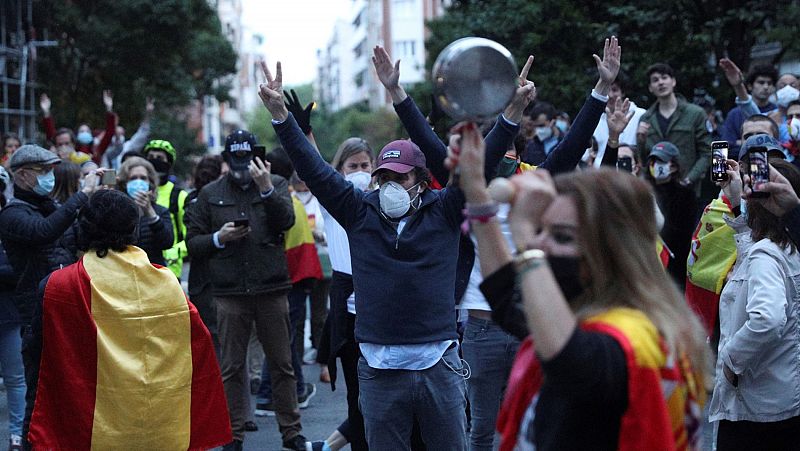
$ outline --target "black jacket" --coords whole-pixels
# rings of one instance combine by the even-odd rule
[[[19,325],[20,321],[19,313],[14,299],[16,286],[18,282],[18,279],[8,260],[6,253],[0,242],[0,326]]]
[[[166,261],[163,256],[162,251],[172,248],[174,237],[172,223],[169,209],[153,203],[153,207],[159,219],[154,222],[149,218],[140,217],[138,228],[138,236],[135,245],[145,251],[151,263],[166,266]]]
[[[194,301],[194,297],[202,294],[211,284],[211,274],[209,268],[209,263],[207,258],[201,258],[194,253],[191,257],[191,265],[188,277],[188,290],[190,298]],[[188,193],[185,203],[184,208],[185,215],[190,215],[189,211],[196,206],[199,193],[198,189]]]
[[[199,194],[196,202],[186,213],[185,220],[187,227],[186,243],[190,255],[208,259],[213,293],[218,296],[252,295],[278,291],[288,291],[291,286],[284,249],[284,232],[292,226],[295,220],[292,201],[288,191],[288,182],[280,176],[272,175],[273,192],[267,198],[262,198],[254,182],[244,191],[235,183],[229,175],[205,186]],[[248,218],[251,232],[240,240],[226,243],[221,250],[214,245],[213,236],[225,223],[234,221],[238,218]]]
[[[53,271],[76,261],[75,249],[64,244],[75,240],[65,237],[74,224],[79,210],[89,200],[85,193],[79,192],[72,196],[62,205],[47,215],[43,209],[44,205],[50,202],[49,198],[42,197],[34,203],[21,200],[17,198],[11,200],[0,213],[0,236],[13,269],[19,277],[16,293],[22,319],[26,323],[30,320],[31,307],[36,295],[36,291],[41,280]],[[33,200],[33,196],[27,195],[26,199]]]

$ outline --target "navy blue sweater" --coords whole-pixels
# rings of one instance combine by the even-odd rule
[[[397,114],[413,142],[419,146],[426,158],[426,163],[433,176],[441,183],[447,183],[450,173],[444,166],[444,161],[447,155],[447,147],[432,130],[412,98],[408,96],[404,101],[394,106]],[[475,250],[472,242],[468,236],[462,235],[459,242],[458,260],[456,266],[455,301],[460,302],[466,290],[475,258]],[[515,126],[498,117],[494,127],[485,138],[487,155],[498,153],[502,156],[512,143],[519,130],[519,126]],[[499,160],[485,164],[485,176],[489,180],[495,172]]]
[[[424,190],[420,208],[409,217],[401,234],[397,234],[396,224],[385,218],[380,211],[378,191],[366,193],[356,189],[323,160],[304,135],[291,114],[287,120],[274,126],[282,145],[292,160],[297,172],[320,202],[347,232],[351,253],[354,288],[357,295],[356,302],[357,316],[355,334],[359,342],[390,345],[430,343],[457,338],[454,302],[455,271],[464,197],[459,189],[450,188],[439,191]]]

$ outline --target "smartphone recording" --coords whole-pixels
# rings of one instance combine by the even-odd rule
[[[728,156],[729,145],[727,141],[714,141],[711,145],[712,154],[711,169],[711,182],[724,182],[728,180],[727,167],[726,161]]]
[[[769,182],[769,173],[768,152],[765,146],[752,147],[748,152],[748,156],[749,162],[747,167],[750,178],[749,186],[752,191],[750,197],[761,198],[770,196],[768,192],[759,191],[755,188],[760,184]]]

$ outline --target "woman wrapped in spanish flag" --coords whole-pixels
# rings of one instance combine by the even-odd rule
[[[467,199],[466,215],[477,238],[484,281],[480,288],[494,309],[492,318],[501,317],[529,333],[519,350],[510,375],[497,426],[502,438],[500,450],[574,450],[673,450],[698,449],[704,390],[702,372],[708,364],[701,326],[666,274],[653,248],[657,235],[652,195],[645,183],[628,174],[603,169],[562,175],[552,179],[546,171],[530,171],[512,178],[507,189],[512,192],[510,226],[518,254],[513,260],[495,216],[498,208],[486,187],[483,171],[484,145],[473,124],[461,125],[460,153],[451,149],[449,164],[460,169],[459,183]]]
[[[139,214],[132,199],[120,191],[102,190],[94,193],[79,214],[79,248],[86,252],[78,262],[52,273],[40,285],[41,303],[36,306],[32,325],[24,347],[27,362],[34,362],[26,370],[28,385],[26,420],[27,438],[33,449],[157,449],[168,450],[209,449],[230,442],[231,433],[225,396],[211,338],[196,309],[186,298],[177,280],[168,268],[151,264],[146,253],[134,245]]]

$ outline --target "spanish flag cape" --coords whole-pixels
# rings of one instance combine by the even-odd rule
[[[323,279],[322,271],[315,243],[306,211],[302,203],[295,196],[291,196],[295,215],[295,224],[285,232],[285,250],[290,277],[293,284],[305,279]]]
[[[37,393],[28,438],[36,449],[88,450],[125,449],[197,450],[213,448],[230,442],[232,437],[225,395],[211,339],[194,306],[188,302],[170,269],[151,265],[144,250],[131,246],[123,253],[110,251],[103,259],[90,252],[76,263],[52,273],[46,286],[42,308],[42,349]]]
[[[621,420],[618,449],[622,451],[659,450],[685,450],[698,449],[702,406],[705,400],[703,386],[685,358],[677,362],[668,355],[665,345],[654,324],[640,311],[628,308],[616,308],[582,321],[580,326],[583,330],[602,333],[612,336],[622,348],[626,356],[628,383],[628,407]],[[540,390],[544,377],[540,362],[535,354],[533,341],[528,337],[521,345],[511,371],[503,403],[498,416],[497,429],[501,436],[500,451],[512,451],[516,445],[521,423],[533,398]]]
[[[720,295],[726,276],[735,263],[737,255],[736,244],[734,238],[735,231],[724,221],[723,215],[733,216],[729,200],[724,197],[713,200],[705,209],[693,236],[690,252],[687,262],[687,276],[685,292],[685,296],[689,305],[699,316],[709,335],[712,333],[718,312]]]

